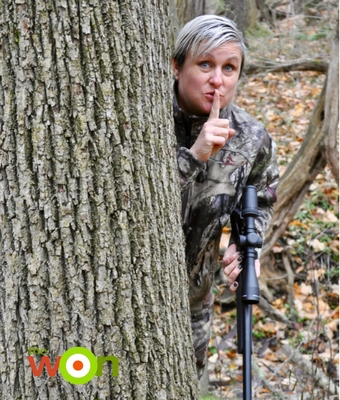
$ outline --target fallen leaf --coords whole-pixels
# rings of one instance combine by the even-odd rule
[[[300,274],[303,270],[304,272],[305,267],[304,269],[304,266],[301,266],[296,269],[296,274]]]
[[[338,219],[332,211],[328,210],[327,209],[326,214],[323,218],[323,222],[338,222]]]
[[[333,312],[331,317],[332,319],[336,319],[339,320],[339,305]]]
[[[308,226],[304,223],[298,220],[294,220],[289,223],[290,228],[291,227],[301,227],[305,229],[308,229]]]
[[[310,242],[310,246],[312,247],[314,251],[319,252],[324,250],[325,248],[325,243],[321,242],[317,239],[315,239]]]
[[[299,103],[294,109],[289,111],[289,114],[292,116],[297,117],[301,117],[304,113],[304,106]]]
[[[236,352],[238,351],[234,350],[231,349],[225,352],[225,354],[231,359],[232,359],[236,358],[238,353]]]
[[[297,310],[297,311],[301,311],[303,309],[303,305],[302,301],[297,298],[294,299],[294,304]]]
[[[218,353],[215,353],[215,354],[209,357],[208,360],[210,363],[215,363],[218,359],[219,356]]]
[[[283,247],[279,246],[273,246],[272,251],[275,253],[281,253],[284,249]]]
[[[303,281],[300,286],[300,293],[307,296],[308,295],[312,294],[313,290],[311,285],[306,285]]]
[[[275,353],[270,351],[271,350],[268,350],[265,355],[264,358],[265,360],[275,362],[280,361],[276,354]]]
[[[260,320],[258,324],[259,329],[263,330],[264,332],[273,334],[276,333],[276,327],[274,322],[267,322],[263,324]]]

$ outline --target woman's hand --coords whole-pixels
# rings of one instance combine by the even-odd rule
[[[227,140],[234,136],[235,132],[233,129],[229,128],[229,120],[225,119],[219,118],[220,104],[220,95],[217,89],[215,91],[211,110],[208,121],[204,125],[196,141],[190,149],[194,156],[202,162],[205,162],[225,145]]]
[[[226,275],[228,284],[230,284],[230,290],[234,292],[238,289],[238,282],[236,281],[239,275],[242,270],[242,257],[241,253],[237,251],[236,244],[231,244],[227,249],[224,254],[222,261],[222,265],[224,268],[224,272]],[[260,275],[260,263],[258,259],[255,262],[255,268],[257,277],[261,276]]]

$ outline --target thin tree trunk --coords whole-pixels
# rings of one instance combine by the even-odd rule
[[[188,5],[187,3],[185,18],[185,22],[187,22],[193,19],[198,16],[203,15],[206,13],[206,0],[189,0]]]
[[[187,18],[188,11],[190,4],[189,4],[191,0],[173,0],[176,9],[178,22],[179,28],[180,29],[183,27],[186,22],[188,22],[186,18]]]
[[[323,155],[327,162],[334,176],[337,183],[339,184],[339,28],[337,24],[337,31],[334,39],[332,45],[331,59],[329,64],[328,75],[328,79],[325,102],[324,142]]]
[[[247,26],[246,29],[249,30],[254,30],[256,27],[258,23],[258,11],[257,7],[256,0],[244,0],[246,7],[247,22]]]
[[[168,3],[161,1],[123,2],[109,1],[9,1],[1,0],[0,93],[0,399],[56,399],[197,399],[197,381],[193,358],[187,295],[187,282],[183,245],[171,109],[171,82],[168,37],[164,32],[169,32]],[[89,349],[96,355],[115,355],[119,361],[119,375],[113,378],[106,366],[101,377],[95,377],[85,385],[70,384],[61,375],[33,377],[27,358],[29,347],[46,348],[53,362],[68,349],[79,346]]]
[[[244,0],[226,0],[225,2],[226,16],[234,21],[237,25],[238,29],[240,29],[244,34],[247,28],[247,14],[246,1]]]

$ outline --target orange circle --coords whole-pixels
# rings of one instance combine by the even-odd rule
[[[83,363],[80,361],[78,360],[73,363],[73,367],[76,371],[80,371],[83,367]]]

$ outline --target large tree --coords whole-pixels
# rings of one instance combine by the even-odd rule
[[[137,399],[196,399],[197,383],[194,367],[187,298],[187,279],[184,256],[171,110],[171,88],[168,1],[63,0],[1,0],[0,5],[0,147],[0,399]],[[119,375],[112,378],[109,368],[85,385],[71,384],[60,375],[34,377],[27,358],[29,347],[44,348],[53,362],[67,350],[77,346],[87,348],[97,355],[115,355],[119,361]]]

